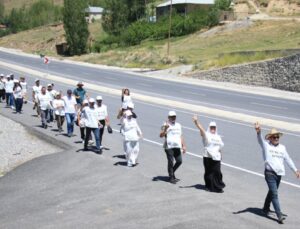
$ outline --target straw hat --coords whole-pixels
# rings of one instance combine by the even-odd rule
[[[276,129],[274,128],[272,128],[269,133],[265,136],[265,139],[269,139],[271,136],[275,135],[279,135],[280,137],[284,134],[280,132]]]

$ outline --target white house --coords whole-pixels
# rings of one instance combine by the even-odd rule
[[[89,7],[85,9],[86,17],[87,22],[90,23],[94,20],[99,20],[103,17],[102,16],[104,9],[100,7],[95,7],[89,6]]]

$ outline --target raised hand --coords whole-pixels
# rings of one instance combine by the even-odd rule
[[[257,133],[260,133],[261,132],[261,128],[259,123],[257,121],[255,124],[255,129]]]
[[[198,120],[197,115],[194,115],[192,119],[193,119],[193,122],[197,122]]]
[[[296,173],[295,173],[297,178],[299,179],[300,177],[300,171],[298,170],[297,169]]]

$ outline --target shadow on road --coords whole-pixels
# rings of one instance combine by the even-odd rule
[[[250,208],[246,208],[246,209],[235,212],[232,213],[235,214],[250,213],[266,218],[277,222],[277,219],[265,214],[261,208],[249,207]]]
[[[168,184],[170,179],[169,176],[155,176],[157,177],[153,177],[152,180],[153,181],[161,181],[168,182]]]
[[[197,185],[185,186],[179,186],[179,188],[193,188],[201,190],[205,190],[206,192],[206,188],[205,185],[199,184],[195,184]]]
[[[112,156],[113,158],[126,159],[126,156],[124,155],[116,155]]]
[[[114,166],[119,166],[119,165],[123,166],[127,166],[127,162],[125,161],[122,161],[114,163]]]

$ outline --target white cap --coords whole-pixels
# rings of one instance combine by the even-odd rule
[[[35,82],[40,81],[39,79],[35,79]]]
[[[209,123],[209,127],[216,127],[216,125],[217,127],[216,122],[213,121]]]
[[[82,81],[78,81],[77,84],[78,85],[83,85],[83,82]]]
[[[47,87],[52,87],[53,85],[52,84],[48,84]]]
[[[96,98],[97,102],[98,100],[102,100],[102,96],[97,96]]]
[[[6,78],[10,78],[10,75],[7,75]]]
[[[1,73],[0,76],[3,77],[4,77],[4,74]]]
[[[130,108],[134,109],[134,104],[131,102],[130,101],[127,105],[127,108]]]
[[[95,103],[95,99],[93,98],[91,98],[87,101],[90,103]]]
[[[12,80],[16,83],[18,83],[20,81],[16,79]]]
[[[176,116],[176,112],[174,111],[169,111],[168,115],[169,117]]]
[[[83,104],[88,104],[90,102],[86,99],[84,99],[82,103]]]

